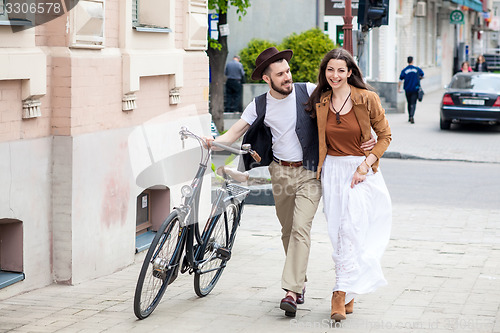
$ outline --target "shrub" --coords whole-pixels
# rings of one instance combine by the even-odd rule
[[[252,39],[248,44],[246,48],[242,49],[239,54],[240,56],[240,60],[242,64],[245,71],[246,81],[250,83],[261,82],[265,81],[257,81],[251,80],[251,75],[255,68],[255,61],[257,57],[261,52],[270,47],[277,46],[275,43],[266,40],[260,39]]]
[[[290,62],[290,66],[294,82],[310,82],[314,83],[317,81],[319,65],[325,54],[329,51],[335,48],[335,45],[329,37],[318,28],[314,28],[298,34],[294,33],[284,39],[279,48],[280,50],[291,49],[294,53],[293,57]]]

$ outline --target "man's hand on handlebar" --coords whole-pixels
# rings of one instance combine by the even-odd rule
[[[215,151],[221,151],[222,149],[212,144],[213,141],[215,141],[214,137],[210,136],[204,136],[206,137],[201,137],[204,139],[205,143],[205,148],[210,148]]]

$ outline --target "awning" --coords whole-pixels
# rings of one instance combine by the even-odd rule
[[[456,3],[456,4],[468,7],[478,12],[483,12],[483,5],[481,1],[479,0],[451,0],[451,2]]]

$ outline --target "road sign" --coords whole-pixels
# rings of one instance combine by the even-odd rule
[[[464,13],[459,10],[455,10],[450,13],[450,24],[464,24]]]

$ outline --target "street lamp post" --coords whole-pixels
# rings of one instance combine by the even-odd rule
[[[352,15],[351,0],[345,0],[345,10],[343,18],[344,22],[343,30],[344,32],[344,43],[343,48],[350,52],[352,56],[353,52],[352,31],[353,26],[352,23],[352,19],[353,19]]]

